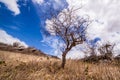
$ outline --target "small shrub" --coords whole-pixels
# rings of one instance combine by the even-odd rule
[[[86,57],[82,59],[84,62],[94,63],[98,63],[99,61],[99,60],[98,56],[94,55],[93,55]]]
[[[120,66],[120,56],[116,56],[114,59],[115,65]]]
[[[5,64],[5,61],[0,60],[0,64]]]

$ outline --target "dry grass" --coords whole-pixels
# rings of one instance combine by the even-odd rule
[[[67,60],[67,62],[66,66],[64,70],[59,68],[60,64],[60,60],[50,59],[45,58],[41,57],[28,55],[18,54],[2,51],[0,51],[0,59],[6,62],[1,64],[0,65],[0,80],[120,80],[120,70],[119,66],[116,66],[112,64],[105,63],[97,64],[85,63],[80,61],[74,60]]]

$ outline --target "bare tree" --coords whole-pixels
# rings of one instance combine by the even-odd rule
[[[102,56],[103,55],[106,59],[112,60],[113,55],[113,51],[115,44],[107,43],[105,45],[104,43],[101,47],[100,46],[98,50]]]
[[[57,38],[63,42],[65,46],[62,47],[62,60],[61,67],[64,68],[66,61],[66,55],[71,49],[77,45],[82,44],[86,39],[86,31],[88,26],[90,22],[89,21],[89,16],[85,17],[76,16],[78,15],[76,14],[79,9],[75,9],[71,8],[72,9],[66,9],[59,14],[58,15],[57,17],[53,17],[47,24],[47,29],[49,33],[53,35],[59,37]]]
[[[82,52],[84,52],[86,54],[90,54],[91,56],[95,56],[97,54],[96,49],[96,45],[95,47],[90,45],[91,44],[87,44],[86,46],[86,50]]]

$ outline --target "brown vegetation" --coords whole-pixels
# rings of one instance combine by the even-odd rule
[[[0,59],[4,62],[0,64],[0,80],[119,80],[120,78],[120,66],[114,64],[116,64],[115,62],[109,63],[101,63],[95,64],[83,62],[80,60],[67,60],[67,62],[65,68],[66,69],[60,69],[60,60],[58,59],[43,57],[30,55],[24,54],[18,54],[10,52],[2,51],[0,51]]]
[[[48,55],[37,49],[33,47],[30,47],[26,48],[22,46],[19,45],[21,44],[16,42],[14,43],[12,44],[14,45],[3,44],[5,43],[0,43],[0,50],[4,51],[8,51],[12,52],[25,54],[32,55],[43,56],[47,57],[58,58],[58,57],[50,55]]]

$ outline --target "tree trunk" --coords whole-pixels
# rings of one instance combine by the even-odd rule
[[[64,68],[66,63],[66,54],[70,51],[73,46],[72,44],[71,46],[64,51],[62,55],[62,61],[61,68],[65,69]]]
[[[62,61],[61,68],[63,68],[64,69],[66,61],[66,53],[63,53],[62,57]]]

